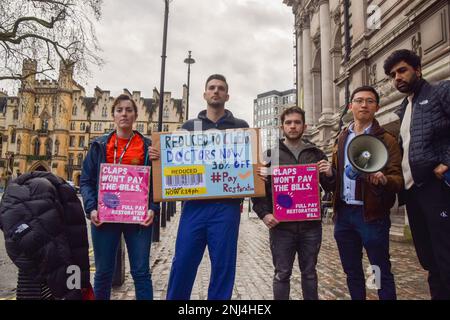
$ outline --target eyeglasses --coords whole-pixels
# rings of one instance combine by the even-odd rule
[[[369,98],[367,99],[360,98],[352,100],[352,103],[360,105],[363,105],[365,103],[367,105],[373,105],[377,104],[377,101],[373,99]]]

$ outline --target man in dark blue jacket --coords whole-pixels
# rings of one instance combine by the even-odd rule
[[[402,141],[403,152],[402,167],[405,183],[405,191],[401,194],[406,206],[412,234],[417,254],[422,267],[429,272],[428,280],[432,299],[450,299],[450,188],[444,182],[444,175],[449,175],[450,159],[450,81],[443,81],[435,85],[430,84],[422,78],[421,58],[409,50],[402,49],[394,52],[387,58],[384,64],[384,71],[392,80],[397,90],[407,95],[401,105],[397,113],[401,120],[400,136]]]
[[[208,290],[208,299],[215,300],[224,300],[231,299],[235,278],[237,251],[237,244],[240,220],[240,209],[241,199],[215,199],[211,200],[193,200],[185,201],[183,205],[176,242],[175,254],[170,275],[167,294],[167,300],[186,300],[190,298],[198,267],[203,257],[206,246],[211,260],[211,278]],[[224,107],[229,98],[228,91],[228,85],[224,76],[215,74],[209,77],[206,82],[204,96],[207,103],[207,109],[200,112],[197,119],[192,119],[183,124],[182,129],[189,131],[198,131],[214,129],[219,130],[228,129],[245,128],[249,127],[246,121],[235,118],[231,112]],[[149,156],[153,160],[157,159],[159,154]]]

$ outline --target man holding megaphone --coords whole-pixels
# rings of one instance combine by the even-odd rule
[[[364,247],[374,272],[377,282],[381,284],[378,290],[379,299],[390,300],[396,299],[396,290],[390,262],[389,250],[390,208],[394,205],[396,194],[403,188],[403,181],[401,167],[401,151],[395,137],[382,128],[375,118],[375,114],[379,109],[379,96],[375,89],[369,86],[362,86],[353,91],[349,108],[353,114],[353,122],[339,134],[336,144],[333,149],[332,163],[323,160],[318,163],[320,172],[324,172],[326,176],[334,178],[334,190],[333,201],[335,229],[334,234],[337,244],[343,269],[347,276],[347,283],[352,300],[366,300],[365,278],[362,260]]]

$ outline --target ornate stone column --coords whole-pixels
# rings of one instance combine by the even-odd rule
[[[296,55],[297,59],[296,64],[297,62],[297,96],[298,106],[302,108],[304,108],[303,94],[303,51],[302,34],[303,30],[302,28],[302,24],[298,23],[296,26],[296,30],[297,40],[296,44],[297,46],[297,50]]]
[[[313,105],[312,92],[311,57],[311,44],[312,42],[310,32],[310,19],[309,12],[304,12],[301,17],[302,21],[302,25],[303,33],[302,31],[303,63],[303,96],[304,108],[306,115],[306,124],[312,126],[313,124]]]
[[[322,97],[322,115],[332,115],[333,111],[333,91],[332,68],[332,62],[330,53],[331,41],[331,34],[329,0],[322,0],[319,2],[320,10],[320,35],[321,57],[321,65]]]

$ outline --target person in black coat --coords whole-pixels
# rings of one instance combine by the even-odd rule
[[[3,196],[0,206],[0,228],[4,233],[7,254],[18,268],[33,277],[35,281],[45,283],[49,288],[54,298],[59,299],[73,300],[82,299],[86,293],[91,293],[89,259],[88,252],[89,248],[86,224],[83,209],[74,189],[62,179],[50,173],[38,171],[21,175],[10,183]],[[78,274],[72,270],[79,270],[79,279],[74,278]]]
[[[399,195],[399,206],[406,204],[408,220],[417,255],[421,266],[428,271],[428,277],[431,299],[436,300],[450,300],[450,189],[445,181],[445,177],[450,175],[450,81],[443,81],[433,84],[429,83],[423,78],[421,57],[412,51],[404,48],[393,52],[385,61],[383,66],[385,73],[391,80],[393,85],[400,93],[405,94],[403,101],[395,113],[400,117],[400,144],[402,148],[402,170],[405,182],[404,189]]]

